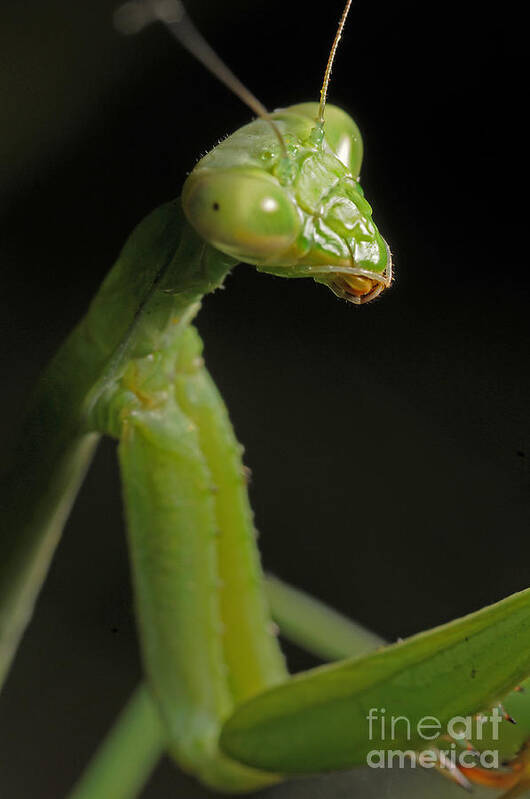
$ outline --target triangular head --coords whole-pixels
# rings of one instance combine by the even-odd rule
[[[260,270],[285,277],[312,277],[332,289],[337,295],[357,304],[371,300],[390,284],[392,276],[391,252],[373,222],[371,210],[358,180],[362,158],[362,140],[357,126],[351,117],[339,108],[327,104],[323,124],[317,123],[318,103],[304,103],[275,111],[270,115],[284,142],[283,148],[268,119],[257,119],[228,137],[200,160],[185,182],[182,195],[183,209],[189,221],[202,237],[216,248],[242,261],[256,265]]]

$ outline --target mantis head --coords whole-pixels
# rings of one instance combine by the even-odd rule
[[[332,289],[335,294],[356,304],[367,302],[379,294],[391,281],[391,258],[388,246],[373,223],[371,207],[365,199],[358,178],[362,157],[362,145],[359,130],[351,118],[337,107],[327,106],[321,137],[315,122],[318,108],[316,103],[304,103],[276,112],[269,117],[280,133],[288,154],[284,156],[266,120],[256,120],[223,141],[200,161],[185,182],[182,196],[183,208],[188,220],[201,236],[216,248],[242,261],[256,265],[260,270],[285,277],[311,277]]]
[[[260,270],[287,277],[311,277],[332,289],[335,294],[357,305],[371,300],[391,283],[392,266],[389,248],[372,221],[372,213],[358,181],[362,152],[361,135],[352,119],[338,108],[326,105],[327,92],[334,58],[352,0],[346,2],[328,59],[319,103],[303,103],[271,114],[219,58],[192,23],[179,0],[137,0],[125,4],[118,16],[117,25],[126,32],[135,32],[154,20],[163,22],[176,39],[253,111],[259,118],[223,141],[198,163],[184,184],[182,202],[188,221],[207,242],[228,255],[257,266]]]

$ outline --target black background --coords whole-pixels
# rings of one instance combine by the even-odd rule
[[[281,281],[240,265],[220,292],[206,300],[198,321],[208,364],[227,402],[253,476],[251,493],[265,566],[334,605],[391,640],[446,621],[527,586],[530,446],[528,354],[530,345],[527,199],[526,42],[519,6],[507,3],[492,12],[475,3],[430,4],[356,1],[333,72],[330,99],[355,115],[365,141],[363,184],[377,224],[393,250],[397,275],[393,288],[371,305],[354,309],[310,281]],[[250,118],[250,113],[157,27],[127,40],[112,32],[110,3],[47,2],[2,3],[2,100],[0,218],[3,451],[5,461],[31,383],[85,307],[135,223],[154,206],[174,196],[199,155]],[[62,796],[139,677],[114,446],[104,441],[73,513],[34,618],[1,701],[0,794],[9,798]],[[341,2],[311,9],[303,1],[189,2],[189,8],[207,38],[270,109],[316,98]],[[393,783],[356,783],[349,776],[298,783],[303,796],[399,796]],[[210,795],[165,765],[145,791],[145,797]],[[292,647],[288,652],[293,671],[313,664],[311,659]],[[434,796],[439,783],[421,781],[420,795]],[[269,796],[288,796],[285,787]]]

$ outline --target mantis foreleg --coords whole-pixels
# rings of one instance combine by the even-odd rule
[[[104,431],[118,436],[138,617],[148,680],[166,726],[169,747],[180,764],[216,786],[237,791],[269,783],[276,778],[252,772],[217,753],[217,738],[222,724],[236,704],[287,677],[268,612],[240,454],[224,405],[203,366],[200,339],[192,328],[176,325],[161,341],[157,349],[124,365],[120,377],[94,406],[94,419],[109,425]]]

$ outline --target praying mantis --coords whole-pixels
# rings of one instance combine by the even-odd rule
[[[23,503],[39,498],[44,508],[28,541],[29,563],[17,551],[12,572],[7,571],[4,656],[6,665],[30,611],[34,590],[42,580],[51,550],[99,433],[119,439],[139,619],[149,689],[141,689],[130,705],[129,730],[139,723],[148,760],[168,747],[179,763],[213,787],[227,791],[249,790],[277,781],[280,775],[352,766],[364,760],[365,712],[359,713],[359,694],[373,687],[375,701],[417,713],[413,703],[405,708],[394,677],[405,669],[409,683],[428,686],[417,700],[421,713],[448,715],[481,709],[522,680],[530,671],[524,643],[528,620],[526,593],[464,621],[354,661],[288,682],[270,623],[251,531],[239,456],[222,404],[204,370],[198,339],[189,324],[204,292],[215,288],[240,256],[267,272],[286,277],[311,277],[330,286],[341,298],[360,303],[370,299],[391,281],[389,251],[373,224],[357,180],[360,163],[360,139],[355,124],[339,109],[302,105],[262,118],[204,158],[185,185],[181,210],[175,202],[155,212],[137,229],[85,320],[54,362],[37,395],[40,429],[27,432],[43,439],[49,427],[53,435],[49,457],[32,459],[41,470]],[[322,229],[307,229],[315,220],[311,178],[304,174],[295,214],[291,194],[305,164],[310,170],[323,168],[325,182],[341,187],[326,209],[331,250],[322,255]],[[485,663],[489,673],[480,682],[466,672],[460,683],[442,670],[451,648],[451,664]],[[43,478],[56,458],[64,459],[51,487],[53,496],[39,497]],[[339,250],[354,225],[362,226],[354,253]],[[504,635],[519,640],[496,661],[496,641]],[[248,164],[233,159],[248,150],[249,144],[259,151]],[[79,374],[64,393],[64,376],[75,365]],[[20,563],[27,564],[26,585],[17,584]],[[52,536],[44,543],[42,516],[46,516]],[[298,238],[305,239],[300,259],[293,257]],[[243,230],[242,239],[234,235],[234,219]],[[158,4],[174,15],[177,5]],[[254,208],[253,216],[241,218],[236,215]],[[274,214],[281,212],[280,227],[274,227]],[[154,706],[164,722],[160,732]],[[317,240],[316,255],[306,243]],[[224,219],[225,203],[235,203]],[[476,648],[466,654],[470,638]],[[21,596],[31,582],[30,596]],[[292,743],[300,737],[300,752]]]

